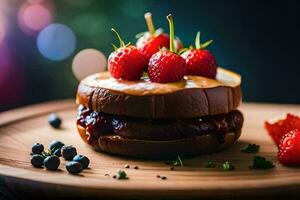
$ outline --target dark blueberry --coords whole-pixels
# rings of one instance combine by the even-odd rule
[[[44,161],[44,166],[47,168],[45,169],[52,170],[57,170],[60,164],[60,159],[56,156],[49,156],[45,158]]]
[[[65,158],[67,160],[72,160],[77,154],[76,148],[72,146],[63,146],[62,149],[61,148],[63,158]]]
[[[41,154],[44,150],[44,146],[43,145],[39,143],[35,143],[34,145],[33,143],[32,149],[32,153],[35,154]]]
[[[74,161],[81,163],[81,164],[83,168],[84,169],[85,169],[89,166],[90,160],[85,156],[81,155],[77,155],[73,158],[73,162]]]
[[[55,152],[55,150],[60,149],[64,146],[64,145],[65,144],[60,141],[52,141],[49,146],[49,149],[53,152]]]
[[[62,120],[55,114],[53,113],[48,116],[48,121],[50,125],[54,128],[60,128],[60,127]]]
[[[61,151],[61,149],[56,149],[53,153],[55,156],[60,157],[62,156]]]
[[[42,155],[36,154],[34,155],[33,155],[31,159],[31,163],[34,167],[41,168],[43,165],[44,157]]]
[[[83,169],[83,167],[81,163],[75,161],[71,161],[66,164],[66,168],[68,172],[73,174],[80,173]]]

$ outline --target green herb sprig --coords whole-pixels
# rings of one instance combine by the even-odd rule
[[[242,151],[240,152],[247,153],[258,153],[260,149],[260,146],[256,144],[249,144],[240,150]]]
[[[207,161],[207,163],[205,165],[206,168],[215,168],[216,166],[214,162],[212,161]]]
[[[225,161],[227,162],[223,163],[223,170],[226,171],[231,171],[235,169],[235,168],[232,163],[229,162],[229,161]]]
[[[179,167],[183,167],[183,165],[184,167],[183,162],[180,156],[178,155],[176,159],[175,160],[167,161],[166,160],[166,164],[170,165],[174,167],[176,166]]]
[[[268,160],[264,157],[260,156],[254,156],[253,158],[252,165],[248,167],[250,167],[250,169],[270,169],[275,167],[274,163],[272,161]]]

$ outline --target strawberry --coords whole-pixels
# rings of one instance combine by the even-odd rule
[[[185,61],[182,57],[177,54],[175,49],[174,42],[174,27],[172,15],[168,15],[167,18],[169,22],[170,30],[170,50],[166,49],[161,50],[154,54],[152,56],[149,61],[148,68],[148,72],[150,80],[154,82],[164,83],[169,82],[173,82],[178,81],[182,79],[186,72],[186,68]]]
[[[111,53],[108,59],[108,63],[109,69],[111,76],[117,79],[130,80],[130,81],[139,80],[141,77],[145,66],[147,62],[145,56],[141,54],[137,47],[129,44],[125,45],[125,44],[118,33],[113,29],[112,30],[117,36],[120,42],[120,46],[118,49],[114,44],[113,46],[115,50],[115,51]]]
[[[169,40],[170,40],[168,35],[164,33],[160,33],[160,34],[153,36],[149,36],[151,35],[146,33],[145,35],[138,40],[136,44],[141,53],[149,60],[153,54],[154,54],[159,51],[159,49],[164,47],[169,48]]]
[[[148,12],[144,15],[148,28],[149,31],[142,34],[142,35],[137,41],[136,45],[141,52],[143,54],[144,54],[148,61],[154,53],[158,52],[161,48],[166,47],[164,48],[169,48],[170,44],[170,40],[169,35],[165,34],[162,29],[158,28],[160,29],[155,30],[154,25],[152,19],[152,14]],[[178,50],[183,48],[183,44],[177,37],[175,40],[175,48]]]
[[[300,117],[288,113],[285,119],[277,120],[275,123],[265,122],[265,127],[273,140],[276,144],[278,146],[283,135],[295,129],[296,129],[300,130]]]
[[[209,51],[204,49],[205,48],[210,44],[212,43],[212,39],[208,41],[203,44],[200,43],[200,32],[198,32],[196,38],[195,43],[195,47],[192,46],[182,54],[182,56],[185,60],[187,68],[187,74],[191,75],[202,76],[209,78],[214,78],[216,77],[217,67],[217,62],[213,54]]]
[[[175,53],[168,50],[164,50],[156,53],[152,56],[149,62],[148,73],[149,73],[149,77],[152,82],[157,82],[162,83],[173,82],[181,80],[185,74],[186,73],[185,62],[180,56]]]
[[[293,130],[285,134],[280,141],[279,147],[278,158],[279,162],[284,165],[291,166],[300,166],[300,131],[296,129],[297,130]]]

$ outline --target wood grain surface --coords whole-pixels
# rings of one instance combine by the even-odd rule
[[[281,166],[276,160],[277,149],[262,126],[265,120],[289,112],[300,115],[300,105],[286,105],[245,103],[239,108],[245,114],[245,124],[240,140],[231,148],[218,153],[200,156],[195,158],[183,159],[184,167],[179,167],[171,171],[169,166],[163,161],[138,160],[113,156],[95,152],[86,145],[81,140],[76,130],[75,122],[76,116],[76,106],[73,100],[66,100],[41,104],[1,113],[0,120],[0,183],[13,193],[21,194],[22,192],[39,195],[63,195],[67,196],[71,194],[81,197],[91,196],[96,197],[115,197],[152,198],[156,197],[169,198],[216,197],[232,196],[237,197],[287,194],[300,195],[300,168],[290,168]],[[55,172],[33,168],[30,163],[30,153],[32,144],[36,142],[43,143],[46,147],[53,140],[60,140],[66,144],[75,145],[78,153],[88,156],[91,161],[90,168],[78,175],[69,175],[64,167],[66,162],[62,160],[59,170]],[[255,143],[261,145],[261,150],[258,154],[272,160],[277,165],[273,170],[250,170],[249,166],[254,155],[241,153],[240,149],[248,143]],[[62,128],[57,131],[48,125],[47,117],[50,112],[56,112],[63,120]],[[129,180],[116,180],[112,177],[118,169],[124,169],[129,176]],[[222,163],[227,160],[235,164],[236,170],[227,172],[222,170]],[[205,168],[204,164],[209,160],[214,161],[218,167],[211,169]],[[162,180],[156,177],[157,175],[166,176],[167,180]],[[131,169],[125,169],[124,164],[129,164]],[[132,169],[136,166],[140,169]]]

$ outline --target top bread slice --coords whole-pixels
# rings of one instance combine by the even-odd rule
[[[241,87],[241,78],[239,74],[218,67],[216,80],[198,76],[185,76],[183,80],[173,83],[169,83],[163,84],[150,82],[146,76],[139,81],[127,81],[117,80],[111,77],[108,72],[104,72],[92,75],[81,81],[78,87],[76,99],[77,104],[80,104],[92,110],[105,113],[133,117],[156,119],[166,118],[170,119],[175,118],[190,118],[227,113],[237,108],[242,100]]]

